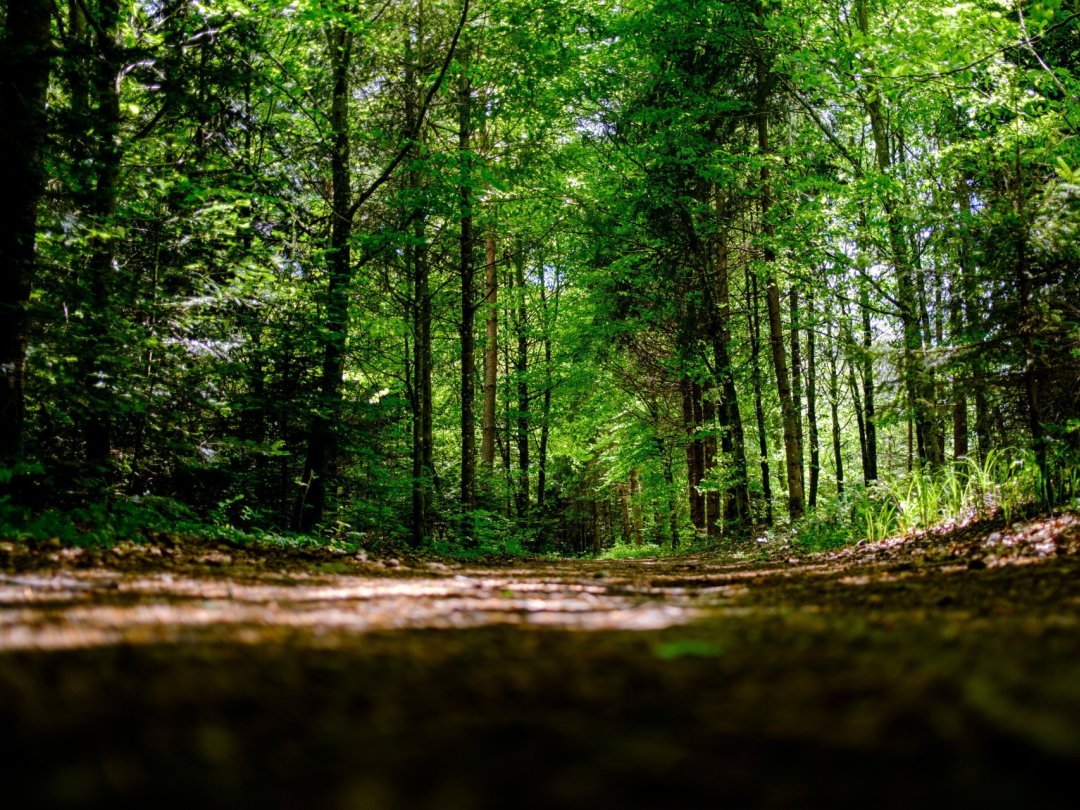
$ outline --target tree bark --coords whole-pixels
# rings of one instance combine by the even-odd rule
[[[803,376],[801,344],[801,315],[799,295],[794,280],[788,290],[789,307],[790,357],[792,384],[792,398],[795,415],[796,440],[798,444],[804,451],[799,459],[804,460],[805,442],[803,423]],[[805,469],[800,469],[800,475],[805,482]]]
[[[50,65],[50,22],[51,0],[20,0],[8,4],[5,22],[6,35],[0,45],[0,135],[0,184],[8,200],[8,215],[0,219],[0,466],[13,466],[21,460],[23,451],[25,414],[25,371],[27,336],[27,309],[33,277],[38,206],[43,184],[42,151],[46,137],[45,102]]]
[[[807,373],[807,386],[806,390],[808,434],[810,445],[809,485],[808,504],[810,508],[816,507],[820,472],[820,458],[819,433],[817,421],[816,376],[816,318],[813,317],[814,305],[812,292],[807,292],[807,311],[811,315],[806,327]]]
[[[498,355],[498,281],[495,237],[492,226],[489,225],[485,234],[485,304],[487,308],[486,335],[484,354],[484,374],[481,460],[490,474],[494,469],[496,429]]]
[[[939,462],[936,450],[938,446],[933,419],[933,393],[927,382],[923,358],[924,341],[919,315],[919,291],[913,268],[909,259],[900,207],[892,193],[886,189],[882,196],[882,203],[886,217],[889,257],[896,277],[899,309],[903,335],[903,359],[901,373],[912,419],[920,463],[933,465]],[[884,177],[889,174],[893,164],[884,110],[876,81],[870,77],[864,97],[864,103],[870,122],[877,169]],[[863,36],[869,36],[869,22],[867,0],[856,0],[856,24]]]
[[[516,309],[515,327],[516,339],[515,375],[517,379],[517,412],[516,416],[518,468],[517,511],[519,518],[526,518],[530,509],[530,483],[529,479],[530,465],[529,420],[530,399],[527,375],[528,371],[527,290],[525,282],[525,256],[520,242],[515,263]]]
[[[762,395],[761,350],[760,300],[757,276],[746,266],[747,292],[750,299],[748,306],[750,318],[751,365],[750,367],[755,409],[755,416],[758,438],[759,463],[762,481],[762,492],[765,503],[765,525],[771,525],[773,520],[772,492],[768,452],[768,441]]]
[[[463,512],[468,513],[475,507],[476,450],[475,443],[475,337],[474,333],[475,311],[475,277],[471,158],[469,152],[472,145],[472,89],[468,76],[463,76],[459,82],[458,103],[459,120],[458,143],[460,167],[459,196],[460,223],[459,266],[461,281],[460,313],[461,373],[460,377],[461,397],[461,458],[460,503]],[[466,513],[461,530],[466,537],[471,537],[471,521]]]
[[[694,385],[688,376],[683,376],[680,383],[683,422],[685,430],[688,494],[691,522],[696,530],[704,529],[704,502],[698,490],[700,482],[700,441],[696,438],[697,430],[694,403]]]
[[[633,539],[634,546],[639,546],[643,544],[642,498],[642,489],[638,469],[635,467],[630,469],[629,481]]]
[[[864,418],[862,424],[864,480],[867,486],[878,478],[878,450],[875,402],[876,390],[873,350],[873,336],[868,287],[870,282],[863,276],[860,287],[860,300],[862,331],[862,407],[861,412]]]
[[[756,91],[755,114],[759,155],[762,162],[760,170],[760,202],[763,242],[763,259],[767,269],[766,298],[773,365],[781,408],[785,451],[789,514],[792,519],[800,518],[804,512],[803,456],[801,444],[798,439],[798,420],[790,383],[781,316],[780,290],[775,267],[775,255],[771,243],[775,230],[771,221],[772,195],[769,160],[772,153],[769,137],[769,102],[772,77],[765,53],[759,51],[756,57],[755,76]],[[760,24],[764,25],[765,7],[759,1],[754,8]]]
[[[348,289],[351,277],[352,192],[350,174],[350,140],[348,126],[351,91],[349,78],[353,39],[352,33],[342,28],[334,28],[327,32],[333,82],[330,123],[331,153],[331,229],[328,256],[329,262],[322,369],[319,387],[319,398],[310,424],[307,451],[294,523],[298,531],[309,532],[321,521],[326,507],[328,491],[337,461],[345,354],[348,328]]]
[[[831,433],[836,486],[837,496],[844,495],[844,475],[841,439],[841,429],[839,417],[840,390],[839,357],[839,347],[833,339],[831,317],[826,324],[827,332],[829,367],[829,399],[831,422]]]
[[[73,11],[85,27],[93,45],[85,79],[73,88],[73,111],[86,104],[80,135],[86,145],[85,160],[91,174],[85,193],[85,213],[92,229],[86,266],[87,282],[86,308],[88,313],[79,361],[85,401],[81,421],[87,467],[98,475],[101,483],[106,485],[111,474],[115,403],[112,393],[116,385],[116,349],[110,324],[115,270],[115,224],[121,160],[119,79],[122,68],[119,42],[120,0],[100,0],[90,21],[83,17],[84,5]],[[88,94],[86,98],[75,97],[83,87]]]

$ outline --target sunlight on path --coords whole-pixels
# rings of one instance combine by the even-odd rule
[[[568,581],[520,580],[516,578],[458,576],[439,579],[385,579],[335,576],[314,582],[306,578],[268,583],[162,575],[127,577],[116,572],[92,571],[72,574],[0,576],[0,649],[62,649],[113,644],[165,643],[209,639],[259,643],[272,641],[284,632],[299,632],[316,638],[333,634],[408,629],[461,629],[497,624],[560,628],[570,630],[655,630],[687,622],[699,613],[680,589],[670,589],[645,593]]]

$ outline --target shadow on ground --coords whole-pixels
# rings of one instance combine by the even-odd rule
[[[20,806],[82,807],[137,803],[236,806],[376,808],[746,807],[877,806],[1072,806],[1080,742],[1080,521],[1067,515],[1020,523],[965,526],[819,557],[750,562],[719,556],[624,562],[568,561],[483,569],[416,561],[393,565],[362,560],[296,560],[234,549],[144,545],[107,553],[0,547],[0,749],[5,793]]]

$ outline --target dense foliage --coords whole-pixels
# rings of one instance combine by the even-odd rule
[[[793,518],[812,542],[832,543],[1034,498],[1056,504],[1076,497],[1080,425],[1080,81],[1080,21],[1075,0],[784,0],[400,0],[4,0],[0,73],[1,178],[14,210],[0,226],[0,473],[5,524],[39,520],[47,508],[80,509],[99,523],[141,504],[171,520],[200,520],[255,531],[300,531],[347,539],[399,537],[415,543],[594,552],[615,541],[676,546],[696,536],[740,538]]]

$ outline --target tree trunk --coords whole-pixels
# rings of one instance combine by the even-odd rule
[[[702,391],[702,425],[706,433],[702,442],[703,476],[709,476],[717,465],[716,416],[716,406],[709,392]],[[704,497],[706,530],[709,537],[714,539],[720,535],[720,493],[711,483],[709,488]]]
[[[490,474],[494,467],[496,436],[497,386],[498,362],[498,281],[495,236],[490,224],[485,234],[485,304],[487,308],[486,333],[484,360],[483,410],[481,459]]]
[[[814,307],[812,292],[807,294],[807,311],[810,315],[810,321],[806,326],[807,380],[806,398],[807,402],[807,419],[810,449],[809,483],[808,504],[811,509],[816,506],[820,471],[820,458],[819,435],[817,420],[816,381],[816,318],[813,317]]]
[[[771,525],[773,520],[772,492],[768,454],[768,441],[762,393],[760,307],[757,274],[751,273],[748,264],[746,269],[747,293],[750,299],[748,306],[750,317],[751,365],[750,367],[755,407],[755,416],[758,438],[759,463],[762,480],[762,493],[765,504],[765,525]]]
[[[795,415],[796,440],[799,446],[804,452],[800,458],[804,460],[806,446],[803,425],[803,378],[801,332],[801,315],[799,295],[796,284],[793,280],[788,291],[789,306],[790,359],[792,383],[792,398]],[[805,482],[805,468],[799,472]]]
[[[862,325],[862,410],[864,418],[862,425],[864,482],[868,485],[878,479],[878,456],[875,403],[876,389],[874,370],[873,341],[869,295],[869,280],[864,276],[860,281],[860,302]]]
[[[598,557],[603,548],[603,538],[600,534],[600,502],[594,499],[593,504],[593,555]]]
[[[719,391],[718,411],[721,433],[721,448],[727,460],[730,482],[725,493],[724,519],[726,524],[725,530],[740,534],[746,531],[750,519],[749,490],[744,428],[735,384],[734,371],[728,349],[731,338],[730,326],[731,318],[728,242],[722,233],[717,238],[718,244],[712,254],[716,288],[714,304],[707,295],[706,300],[712,320],[711,331],[714,367]],[[720,197],[716,194],[716,206],[721,214]]]
[[[882,202],[886,218],[889,256],[896,277],[899,308],[903,335],[903,349],[901,375],[913,421],[920,464],[934,464],[938,462],[936,450],[938,445],[934,430],[932,407],[933,393],[927,381],[923,355],[924,343],[919,314],[919,293],[914,271],[909,260],[900,206],[890,191],[884,191]],[[870,121],[877,168],[882,175],[888,175],[893,163],[890,148],[885,115],[876,81],[871,77],[863,100]],[[856,0],[856,23],[863,36],[869,36],[869,20],[866,0]]]
[[[697,429],[694,404],[694,386],[689,377],[685,375],[680,382],[680,387],[686,447],[688,494],[691,522],[696,530],[704,529],[704,503],[698,490],[700,482],[700,442],[696,439]]]
[[[460,504],[465,514],[461,531],[466,538],[471,537],[472,529],[469,513],[475,506],[476,449],[475,444],[475,338],[474,334],[475,306],[475,277],[471,158],[469,153],[472,143],[472,89],[468,76],[463,76],[459,83],[458,102],[459,123],[458,142],[460,169],[459,194],[460,226],[459,265],[461,280],[460,313],[461,372],[460,376],[461,398],[461,459]]]
[[[658,435],[656,439],[657,448],[661,461],[665,485],[667,492],[668,520],[668,530],[672,550],[677,549],[679,545],[677,500],[675,494],[675,486],[674,465],[669,444]]]
[[[517,511],[519,518],[526,518],[530,509],[530,486],[529,477],[530,455],[529,428],[529,393],[527,375],[528,371],[527,290],[525,282],[525,258],[523,249],[519,242],[517,258],[515,262],[516,310],[515,326],[517,347],[515,362],[515,375],[517,379],[517,412],[516,416],[518,468]]]
[[[338,450],[338,428],[342,406],[342,388],[348,325],[348,290],[351,278],[350,240],[352,227],[352,195],[350,175],[349,101],[351,93],[349,77],[353,37],[350,31],[334,28],[328,34],[333,84],[330,125],[331,149],[331,230],[328,254],[329,272],[324,325],[323,358],[318,400],[309,430],[308,445],[294,525],[300,532],[309,532],[321,521],[326,507],[327,495],[336,466]]]
[[[787,473],[788,509],[791,519],[797,519],[804,514],[803,457],[801,444],[798,439],[798,419],[790,385],[781,316],[780,292],[775,265],[775,256],[771,243],[774,233],[771,217],[772,195],[768,160],[771,154],[769,138],[769,101],[771,78],[764,54],[759,54],[756,61],[756,108],[755,112],[759,153],[763,162],[760,171],[760,199],[762,230],[764,241],[763,256],[767,271],[766,296],[773,364],[781,408]],[[764,9],[759,2],[756,12],[763,25]]]
[[[9,3],[5,21],[6,35],[0,46],[0,152],[0,184],[8,200],[8,214],[0,220],[0,433],[0,466],[14,466],[22,458],[25,414],[25,376],[27,313],[34,264],[38,205],[43,185],[42,150],[46,136],[45,101],[49,70],[51,0],[20,0]]]
[[[633,542],[636,547],[643,544],[642,497],[642,491],[638,469],[635,467],[630,470],[629,484],[630,488],[630,500],[632,519]]]
[[[844,495],[844,475],[841,440],[841,429],[839,417],[840,387],[839,378],[839,347],[833,339],[831,318],[827,317],[827,331],[829,367],[829,398],[831,421],[831,433],[834,462],[836,486],[837,496]]]
[[[88,278],[87,325],[80,361],[85,403],[82,418],[82,430],[88,468],[108,478],[112,466],[111,459],[115,402],[111,392],[116,388],[116,348],[113,344],[110,316],[112,301],[116,236],[114,232],[121,160],[119,78],[123,63],[119,44],[120,0],[100,0],[94,20],[86,21],[93,33],[93,56],[88,67],[88,105],[83,134],[89,147],[87,162],[93,177],[86,198],[86,213],[92,229],[86,270]]]
[[[542,400],[541,429],[538,451],[536,504],[538,512],[543,513],[546,505],[546,482],[547,452],[550,430],[550,418],[553,388],[552,367],[553,359],[551,333],[554,327],[553,318],[548,308],[547,289],[546,279],[541,275],[539,287],[544,327],[543,345],[544,349],[544,391]],[[557,312],[558,291],[555,295]]]

